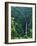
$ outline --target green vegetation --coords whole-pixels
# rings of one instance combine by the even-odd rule
[[[29,7],[11,7],[11,39],[21,39],[19,38],[24,39],[32,38],[32,8],[31,7],[27,8]],[[27,35],[26,32],[26,22],[27,24]]]

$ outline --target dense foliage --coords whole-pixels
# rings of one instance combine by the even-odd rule
[[[23,38],[32,38],[32,8],[31,7],[11,7],[11,39],[19,39],[22,38],[23,39]],[[26,31],[26,24],[27,24],[27,31]],[[28,32],[26,33],[26,32]]]

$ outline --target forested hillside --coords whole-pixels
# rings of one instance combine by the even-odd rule
[[[27,38],[25,39],[29,38],[32,38],[32,8],[30,7],[11,7],[11,39],[20,39],[20,38],[22,39]],[[26,27],[26,25],[27,25],[27,26]]]

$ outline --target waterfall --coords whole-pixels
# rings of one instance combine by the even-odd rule
[[[26,36],[27,34],[27,21],[26,23]]]

